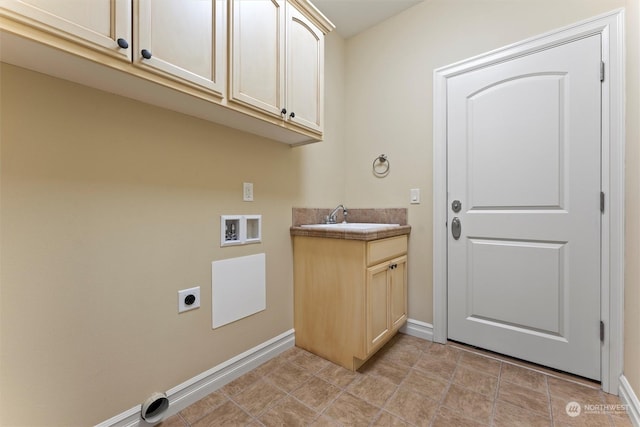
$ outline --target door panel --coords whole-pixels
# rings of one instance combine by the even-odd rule
[[[367,287],[366,291],[367,305],[367,353],[377,346],[386,336],[389,329],[389,299],[387,282],[388,278],[389,265],[385,263],[367,269]]]
[[[594,379],[600,379],[600,209],[600,35],[593,35],[582,39],[468,72],[449,79],[447,104],[449,224],[458,217],[462,231],[459,239],[448,236],[448,322],[449,338]],[[452,200],[460,200],[463,208],[457,214],[450,208]]]

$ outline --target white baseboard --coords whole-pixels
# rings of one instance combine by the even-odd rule
[[[619,381],[619,396],[622,402],[627,405],[627,411],[631,421],[634,427],[640,427],[640,401],[625,376],[621,374]]]
[[[198,375],[167,391],[166,395],[169,400],[169,407],[166,413],[166,418],[175,414],[232,381],[288,349],[293,347],[295,343],[294,330],[292,329],[263,343]],[[96,427],[146,427],[150,425],[141,418],[141,404],[132,408],[97,425]]]
[[[433,325],[428,323],[412,319],[408,319],[406,324],[399,331],[408,335],[428,340],[429,341],[433,341]]]

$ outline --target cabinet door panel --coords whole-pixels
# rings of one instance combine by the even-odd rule
[[[135,43],[134,64],[144,67],[148,67],[165,75],[193,83],[223,97],[225,85],[225,54],[226,0],[139,0],[138,5]],[[143,58],[141,52],[144,48],[152,53],[150,60]]]
[[[391,328],[396,331],[403,325],[407,318],[407,257],[405,256],[392,260],[390,264],[394,266],[389,272],[390,315],[391,317]]]
[[[117,43],[117,39],[122,38],[131,44],[131,3],[127,0],[103,0],[81,1],[57,0],[16,0],[0,2],[0,8],[14,12],[18,14],[15,18],[25,22],[29,19],[61,31],[64,37],[83,44],[86,42],[95,47],[105,48],[116,56],[129,61],[131,57],[131,47],[122,50]]]
[[[385,264],[372,267],[367,269],[366,301],[367,309],[367,329],[366,333],[367,339],[367,352],[369,352],[386,338],[390,326],[389,321],[388,287],[387,283],[388,279],[388,264]]]
[[[279,117],[284,106],[285,34],[284,28],[285,18],[284,12],[285,4],[283,0],[231,0],[232,13],[230,53],[231,69],[230,99],[256,108]]]
[[[324,43],[324,38],[322,32],[297,10],[291,6],[287,8],[287,79],[287,118],[299,125],[320,131],[323,111],[323,103]],[[294,113],[295,117],[291,118],[290,113]]]

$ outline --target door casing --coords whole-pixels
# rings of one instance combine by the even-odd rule
[[[601,383],[603,391],[617,395],[623,366],[624,246],[624,74],[624,9],[618,9],[611,12],[486,53],[439,69],[434,70],[434,100],[433,171],[434,189],[433,210],[433,300],[434,305],[433,328],[433,340],[444,344],[447,339],[447,191],[447,79],[466,72],[594,34],[600,34],[602,38],[602,57],[605,64],[605,73],[602,85],[602,107],[601,111],[602,129],[602,190],[605,194],[605,207],[602,217],[601,262],[601,319],[604,323],[604,340],[601,345]]]

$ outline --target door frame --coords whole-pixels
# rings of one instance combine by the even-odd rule
[[[447,219],[448,205],[447,162],[447,79],[457,75],[588,36],[598,34],[602,36],[602,57],[605,64],[605,76],[602,86],[602,106],[601,111],[602,131],[602,187],[606,200],[604,212],[602,216],[601,241],[601,319],[604,323],[604,340],[601,345],[601,383],[603,391],[617,395],[623,367],[624,248],[624,153],[625,149],[624,110],[624,9],[618,9],[608,13],[443,67],[434,70],[433,165],[433,327],[433,341],[443,343],[447,342],[447,240],[448,236]]]

